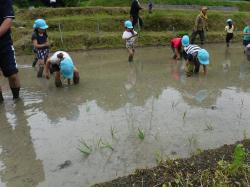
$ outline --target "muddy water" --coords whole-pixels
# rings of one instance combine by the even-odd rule
[[[109,50],[71,53],[81,73],[81,82],[79,86],[66,86],[61,89],[56,89],[52,80],[48,81],[36,78],[34,69],[30,67],[32,56],[17,56],[22,82],[22,100],[16,103],[12,102],[6,80],[0,80],[3,87],[5,99],[5,104],[0,106],[0,186],[13,187],[45,187],[50,186],[57,187],[88,186],[95,183],[104,181],[133,172],[137,168],[154,166],[158,157],[185,157],[201,149],[209,149],[232,143],[250,135],[249,123],[250,119],[250,64],[245,60],[241,46],[234,45],[227,51],[224,45],[205,45],[211,54],[211,63],[208,76],[204,77],[203,75],[187,78],[183,70],[183,62],[176,62],[170,59],[170,50],[166,48],[150,48],[138,49],[134,64],[127,64],[127,54],[125,50]],[[84,141],[93,149],[89,156],[83,155],[78,149],[81,145],[80,141]],[[145,132],[145,140],[138,139],[138,128]]]

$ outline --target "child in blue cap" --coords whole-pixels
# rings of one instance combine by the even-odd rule
[[[125,21],[124,25],[126,30],[124,32],[122,36],[122,39],[125,40],[126,44],[126,48],[127,48],[129,53],[129,57],[128,61],[131,62],[133,61],[133,59],[135,51],[135,43],[137,35],[137,33],[138,32],[134,31],[133,27],[132,22],[128,20],[129,21]]]
[[[34,25],[33,24],[34,31],[32,35],[32,42],[34,47],[36,51],[39,67],[37,77],[42,77],[45,63],[49,55],[49,49],[50,45],[49,45],[47,32],[48,26],[46,23],[47,22],[43,19],[36,19]]]
[[[201,64],[203,67],[204,73],[206,76],[207,72],[207,66],[209,63],[209,54],[205,49],[201,49],[198,45],[190,44],[189,36],[185,35],[182,39],[182,44],[184,47],[184,55],[183,53],[184,59],[188,62],[186,63],[187,71],[187,76],[191,76],[194,72],[195,74],[199,73],[200,67]]]
[[[234,34],[233,36],[234,28],[234,27],[232,19],[229,19],[226,21],[227,25],[225,26],[225,30],[227,34],[226,35],[226,42],[228,48],[230,43],[230,42],[233,38]]]
[[[243,44],[245,48],[249,43],[250,45],[250,22],[248,22],[246,27],[244,28],[243,33],[244,37],[243,38]]]
[[[61,74],[64,78],[68,79],[68,84],[70,84],[70,80],[74,79],[73,80],[74,84],[78,84],[80,79],[79,74],[79,72],[76,67],[75,67],[72,59],[68,53],[64,51],[57,51],[46,61],[45,72],[45,76],[48,80],[50,77],[50,65],[52,65],[52,68],[55,73],[55,83],[56,87],[62,87]]]

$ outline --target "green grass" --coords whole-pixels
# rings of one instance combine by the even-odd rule
[[[158,4],[162,4],[181,5],[192,5],[211,6],[220,6],[237,7],[242,11],[249,11],[250,9],[250,2],[240,1],[235,2],[226,0],[154,0],[154,3]],[[104,6],[109,7],[126,6],[130,6],[130,4],[131,0],[86,0],[81,3],[82,6]],[[148,1],[146,0],[142,0],[139,2],[143,3],[147,3]]]
[[[53,43],[52,50],[81,50],[107,48],[119,48],[124,47],[124,43],[121,38],[122,33],[124,30],[123,24],[124,20],[128,19],[129,8],[111,8],[97,7],[91,8],[87,8],[73,8],[47,9],[43,8],[30,11],[19,10],[16,15],[16,19],[13,28],[13,34],[14,44],[18,52],[30,53],[32,48],[31,43],[31,34],[33,31],[32,27],[34,19],[46,14],[45,18],[50,26],[48,30],[49,40]],[[150,15],[145,12],[142,13],[145,24],[139,38],[138,46],[169,45],[170,39],[180,32],[191,34],[195,18],[197,15],[197,11],[188,11],[174,10],[164,11],[158,10]],[[224,42],[225,38],[224,28],[226,19],[231,18],[233,19],[237,30],[241,33],[245,25],[245,22],[250,18],[250,13],[244,12],[225,12],[209,11],[209,31],[207,35],[207,42]],[[63,45],[62,43],[58,25],[62,26]],[[241,40],[242,36],[239,34],[235,33],[235,41]],[[20,28],[21,26],[25,28]]]

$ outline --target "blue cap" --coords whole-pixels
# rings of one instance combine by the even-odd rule
[[[128,21],[125,21],[124,26],[129,29],[133,29],[133,26],[131,21],[130,20],[126,20]]]
[[[73,78],[74,70],[74,66],[73,61],[69,58],[65,58],[61,61],[60,66],[60,71],[63,76],[64,77],[68,79],[72,79]]]
[[[209,63],[209,54],[205,49],[201,49],[200,51],[199,49],[198,55],[199,56],[197,56],[200,63],[200,64],[204,65],[208,65]]]
[[[189,45],[190,44],[190,40],[188,35],[185,35],[183,36],[181,42],[182,40],[182,45],[185,47]]]
[[[227,22],[228,23],[233,22],[232,19],[227,19],[226,23]]]
[[[39,19],[35,20],[33,27],[35,29],[39,29],[37,28],[44,29],[48,29],[48,25],[47,25],[45,20],[43,19]]]

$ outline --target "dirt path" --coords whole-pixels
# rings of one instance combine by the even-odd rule
[[[201,6],[199,5],[174,5],[158,4],[154,4],[154,5],[153,9],[160,10],[179,9],[177,10],[199,10]],[[216,6],[208,6],[210,10],[221,11],[239,11],[239,8],[235,7]],[[146,9],[147,9],[147,4],[143,4],[142,6]]]

